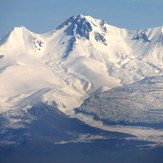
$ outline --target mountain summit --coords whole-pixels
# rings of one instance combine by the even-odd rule
[[[101,28],[105,33],[106,31],[105,22],[102,20],[93,19],[92,17],[88,16],[84,16],[80,14],[81,15],[75,16],[77,17],[73,16],[68,19],[57,28],[57,30],[59,30],[65,27],[66,27],[65,33],[68,35],[74,35],[78,36],[77,35],[81,37],[85,37],[83,38],[88,39],[90,38],[90,32],[94,30],[96,30],[96,28]]]

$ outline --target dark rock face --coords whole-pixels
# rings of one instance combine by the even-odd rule
[[[91,24],[84,16],[80,15],[76,16],[78,17],[74,17],[74,16],[65,21],[64,23],[60,25],[57,29],[58,30],[66,26],[68,26],[65,31],[66,34],[71,35],[77,34],[78,35],[81,37],[83,37],[88,40],[89,38],[89,34],[92,30],[92,28]]]
[[[97,42],[101,42],[103,44],[107,46],[106,40],[104,36],[104,35],[101,34],[96,32],[95,35],[95,39]]]
[[[137,35],[132,39],[135,40],[143,40],[145,42],[150,42],[150,41],[145,33],[141,33]]]
[[[89,32],[93,31],[92,30],[91,24],[85,19],[81,19],[78,23],[77,21],[77,26],[76,33],[80,35],[82,37],[86,37],[84,38],[89,39]]]
[[[75,45],[76,41],[76,37],[74,35],[69,41],[68,39],[68,43],[67,48],[65,52],[65,56],[64,54],[63,59],[66,59],[69,55],[70,53],[73,49]]]

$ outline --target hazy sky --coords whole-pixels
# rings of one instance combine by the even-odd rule
[[[81,14],[85,15],[89,15],[96,18],[104,19],[109,24],[130,29],[140,29],[150,27],[159,26],[163,26],[163,0],[0,0],[0,36],[1,36],[10,30],[14,27],[19,26],[25,26],[30,30],[37,33],[44,33],[56,28],[60,24],[66,19],[71,16]]]

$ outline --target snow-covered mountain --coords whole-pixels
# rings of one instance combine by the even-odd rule
[[[18,108],[25,108],[33,105],[41,101],[52,105],[54,100],[56,102],[60,110],[66,112],[78,107],[82,104],[85,99],[89,97],[91,93],[102,87],[109,89],[122,85],[128,84],[150,76],[161,75],[163,71],[163,27],[159,27],[148,29],[133,31],[119,28],[109,25],[103,20],[95,19],[89,16],[78,15],[68,19],[53,31],[43,34],[36,34],[23,27],[19,27],[15,28],[0,40],[0,110],[1,113],[10,110]]]
[[[124,162],[144,162],[146,156],[149,163],[154,157],[156,162],[162,162],[162,147],[150,148],[146,146],[154,147],[163,143],[163,53],[163,27],[159,27],[140,30],[127,30],[109,25],[103,20],[95,19],[89,16],[78,15],[68,19],[54,30],[44,34],[37,34],[30,31],[24,27],[16,27],[0,40],[0,162],[66,162],[102,162],[118,162],[122,160],[127,160]],[[129,152],[134,154],[129,157]]]

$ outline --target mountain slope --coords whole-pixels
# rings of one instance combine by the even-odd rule
[[[110,163],[121,162],[123,159],[126,163],[133,162],[149,162],[154,159],[159,163],[163,162],[162,161],[162,147],[157,146],[153,148],[149,147],[152,141],[146,142],[148,140],[142,141],[135,140],[136,137],[126,134],[115,132],[110,132],[93,127],[89,126],[75,118],[71,118],[67,116],[57,109],[54,103],[54,107],[49,106],[43,103],[39,103],[30,108],[22,109],[15,111],[10,111],[6,113],[0,115],[0,161],[9,163],[18,162],[32,163],[39,162],[43,163],[46,162],[52,163],[53,162],[87,162],[105,162],[112,162]],[[7,127],[2,127],[3,124]],[[127,154],[130,153],[130,156]]]
[[[70,18],[60,25],[56,30],[43,34],[36,34],[23,27],[14,28],[7,36],[0,40],[0,80],[2,84],[0,86],[0,105],[1,107],[0,112],[4,112],[8,110],[19,108],[23,108],[31,104],[31,106],[40,101],[46,102],[50,105],[54,101],[58,104],[59,109],[67,113],[73,109],[80,106],[85,99],[89,97],[91,93],[102,87],[106,87],[108,89],[134,82],[149,76],[161,75],[163,70],[163,58],[162,54],[163,50],[163,28],[159,27],[151,29],[133,31],[122,29],[106,24],[106,21],[95,19],[89,16],[78,15]]]
[[[130,135],[112,132],[105,131],[97,128],[91,127],[88,125],[75,118],[71,118],[67,116],[57,109],[54,103],[55,108],[41,102],[36,104],[31,108],[27,108],[23,110],[11,111],[0,115],[0,122],[1,120],[0,129],[0,151],[6,149],[14,148],[16,149],[28,144],[31,151],[33,146],[39,146],[41,145],[45,146],[49,144],[57,144],[76,143],[85,142],[83,143],[93,142],[94,140],[101,139],[120,138],[130,137]]]
[[[95,119],[102,120],[106,124],[132,125],[154,127],[162,129],[163,127],[163,76],[154,77],[146,78],[142,80],[135,83],[129,84],[129,85],[111,89],[107,91],[94,93],[93,95],[82,104],[80,108],[76,109],[76,113],[82,113],[88,115],[92,115]]]

